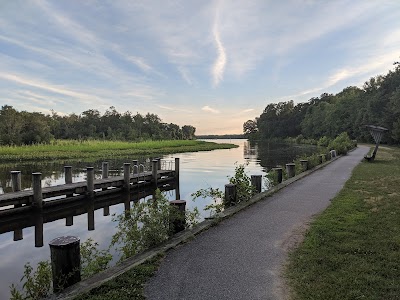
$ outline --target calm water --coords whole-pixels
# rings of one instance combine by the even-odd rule
[[[191,194],[200,189],[210,187],[223,189],[228,181],[227,177],[234,174],[235,164],[248,163],[246,168],[248,175],[263,175],[274,166],[281,165],[292,161],[297,155],[310,154],[315,151],[315,147],[266,143],[252,145],[245,140],[212,140],[216,142],[225,142],[237,144],[239,148],[224,150],[217,150],[205,152],[186,153],[163,156],[162,160],[171,161],[176,157],[180,157],[180,198],[187,201],[187,208],[199,207],[202,219],[210,214],[202,210],[204,206],[210,203],[212,199],[197,199],[193,202]],[[103,216],[103,209],[95,210],[95,231],[87,231],[87,218],[86,214],[74,217],[74,226],[65,227],[65,219],[58,220],[53,222],[44,224],[44,247],[34,248],[34,227],[23,229],[23,240],[13,242],[13,232],[4,233],[0,235],[0,251],[1,255],[0,268],[0,299],[9,299],[9,286],[13,283],[19,283],[23,270],[23,265],[28,262],[35,266],[39,260],[49,260],[50,254],[48,243],[54,238],[65,235],[71,235],[78,236],[82,242],[90,237],[99,244],[101,248],[107,248],[114,233],[116,224],[112,222],[112,214],[123,213],[124,207],[123,203],[110,207],[110,216]],[[0,193],[11,191],[10,170],[20,170],[22,174],[22,188],[31,188],[31,172],[43,172],[43,186],[50,186],[64,183],[63,165],[72,165],[74,170],[73,177],[74,182],[83,181],[85,177],[83,171],[86,166],[93,166],[100,170],[102,161],[92,162],[73,162],[63,161],[56,163],[39,163],[0,165]],[[146,158],[129,157],[131,158],[109,160],[110,169],[119,169],[124,162],[130,162],[133,158],[144,162]],[[175,190],[166,192],[166,196],[171,200],[175,199]]]

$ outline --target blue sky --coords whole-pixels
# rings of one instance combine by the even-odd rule
[[[350,85],[360,86],[371,77],[386,73],[400,57],[400,0],[394,0],[326,0],[269,1],[233,0],[228,1],[184,0],[159,1],[119,0],[105,1],[87,0],[0,0],[0,105],[8,104],[19,110],[49,112],[53,110],[59,114],[80,113],[88,109],[97,109],[102,113],[112,105],[120,112],[156,113],[164,122],[195,126],[198,134],[241,133],[243,123],[260,115],[265,106],[272,102],[292,100],[296,103],[305,101],[324,92],[336,93]]]

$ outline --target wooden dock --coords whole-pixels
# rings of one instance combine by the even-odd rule
[[[129,210],[133,202],[154,194],[157,188],[162,191],[176,189],[176,198],[179,198],[179,159],[175,158],[175,170],[161,170],[160,160],[153,160],[151,172],[142,170],[136,165],[132,169],[130,163],[125,163],[123,176],[108,177],[108,164],[103,164],[102,179],[94,179],[94,170],[91,166],[87,168],[86,181],[72,183],[71,167],[65,167],[65,184],[48,187],[41,187],[41,173],[32,173],[33,190],[21,190],[21,175],[19,171],[11,171],[13,192],[0,195],[0,234],[14,231],[14,241],[23,239],[22,229],[33,226],[35,227],[35,247],[43,247],[43,224],[65,218],[67,227],[73,225],[73,217],[87,212],[88,218],[88,230],[94,230],[94,211],[101,208],[105,209],[103,215],[109,215],[109,207],[124,202],[125,210]]]

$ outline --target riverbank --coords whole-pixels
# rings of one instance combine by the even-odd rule
[[[152,141],[136,142],[114,141],[106,141],[92,140],[88,141],[66,140],[56,140],[49,144],[45,144],[21,146],[0,146],[0,160],[3,162],[56,160],[63,159],[74,160],[86,158],[90,158],[97,159],[101,158],[108,159],[123,156],[136,156],[169,154],[187,152],[208,151],[218,149],[226,149],[238,147],[237,145],[222,143],[218,143],[194,140],[174,140]]]
[[[398,186],[400,179],[400,148],[380,147],[376,159],[373,163],[363,162],[355,168],[351,177],[342,190],[332,201],[331,205],[317,218],[313,221],[302,244],[292,253],[286,270],[286,274],[292,295],[291,299],[398,299],[400,292],[400,226],[399,218],[400,212],[400,196]]]

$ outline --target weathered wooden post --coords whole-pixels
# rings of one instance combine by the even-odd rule
[[[225,187],[225,193],[224,206],[227,207],[235,205],[237,201],[236,185],[234,184],[226,184]]]
[[[87,167],[87,184],[88,208],[87,212],[88,222],[88,230],[91,231],[95,229],[94,214],[94,168],[92,167]]]
[[[152,163],[152,178],[155,186],[157,187],[158,177],[158,160],[153,160]]]
[[[175,158],[175,178],[179,181],[180,165],[180,160],[179,158]]]
[[[34,173],[32,173],[33,187],[33,205],[35,212],[35,247],[42,247],[43,245],[43,217],[42,215],[43,199],[41,181],[41,176],[42,174],[38,172]]]
[[[308,160],[300,160],[301,165],[302,169],[302,173],[303,172],[308,170]]]
[[[12,191],[15,192],[21,191],[21,172],[19,171],[11,171],[11,177]],[[22,229],[16,229],[18,230],[14,230],[14,234],[13,239],[15,241],[22,240],[23,238],[23,233]],[[14,207],[17,208],[22,206],[22,204],[15,204]]]
[[[32,173],[33,187],[33,205],[37,208],[42,209],[43,201],[42,190],[41,181],[41,177],[42,173],[38,172],[34,173]]]
[[[251,184],[254,189],[256,193],[261,193],[262,179],[262,175],[251,175]]]
[[[109,176],[109,163],[107,162],[102,162],[102,179],[107,179]],[[103,208],[103,216],[108,216],[109,214],[109,206],[107,206]],[[107,188],[103,188],[103,190],[107,190]]]
[[[170,220],[170,228],[172,229],[172,233],[174,234],[184,230],[186,226],[185,212],[186,210],[186,201],[184,200],[172,200],[174,201],[170,201],[170,205],[173,207],[172,212],[172,214]]]
[[[295,164],[293,163],[289,163],[287,164],[286,165],[286,169],[288,177],[289,178],[294,177],[295,175]]]
[[[330,153],[331,159],[336,157],[336,150],[331,150]]]
[[[109,163],[107,162],[102,162],[102,179],[105,179],[109,177]]]
[[[161,158],[156,158],[157,162],[158,160],[158,165],[157,166],[158,170],[161,170]]]
[[[139,168],[138,164],[138,160],[132,160],[132,164],[133,174],[134,175],[139,173],[138,166]]]
[[[283,169],[279,167],[277,167],[273,169],[277,174],[277,182],[278,184],[282,182],[283,180]]]
[[[72,166],[64,166],[65,182],[67,184],[73,183],[72,182]]]
[[[130,188],[130,163],[124,163],[123,167],[124,171],[124,189],[128,190],[129,192]]]
[[[81,279],[81,270],[80,247],[80,241],[78,237],[70,236],[63,236],[54,239],[49,243],[51,255],[51,262],[53,282],[53,289],[55,293],[59,292],[68,287],[80,281]]]

